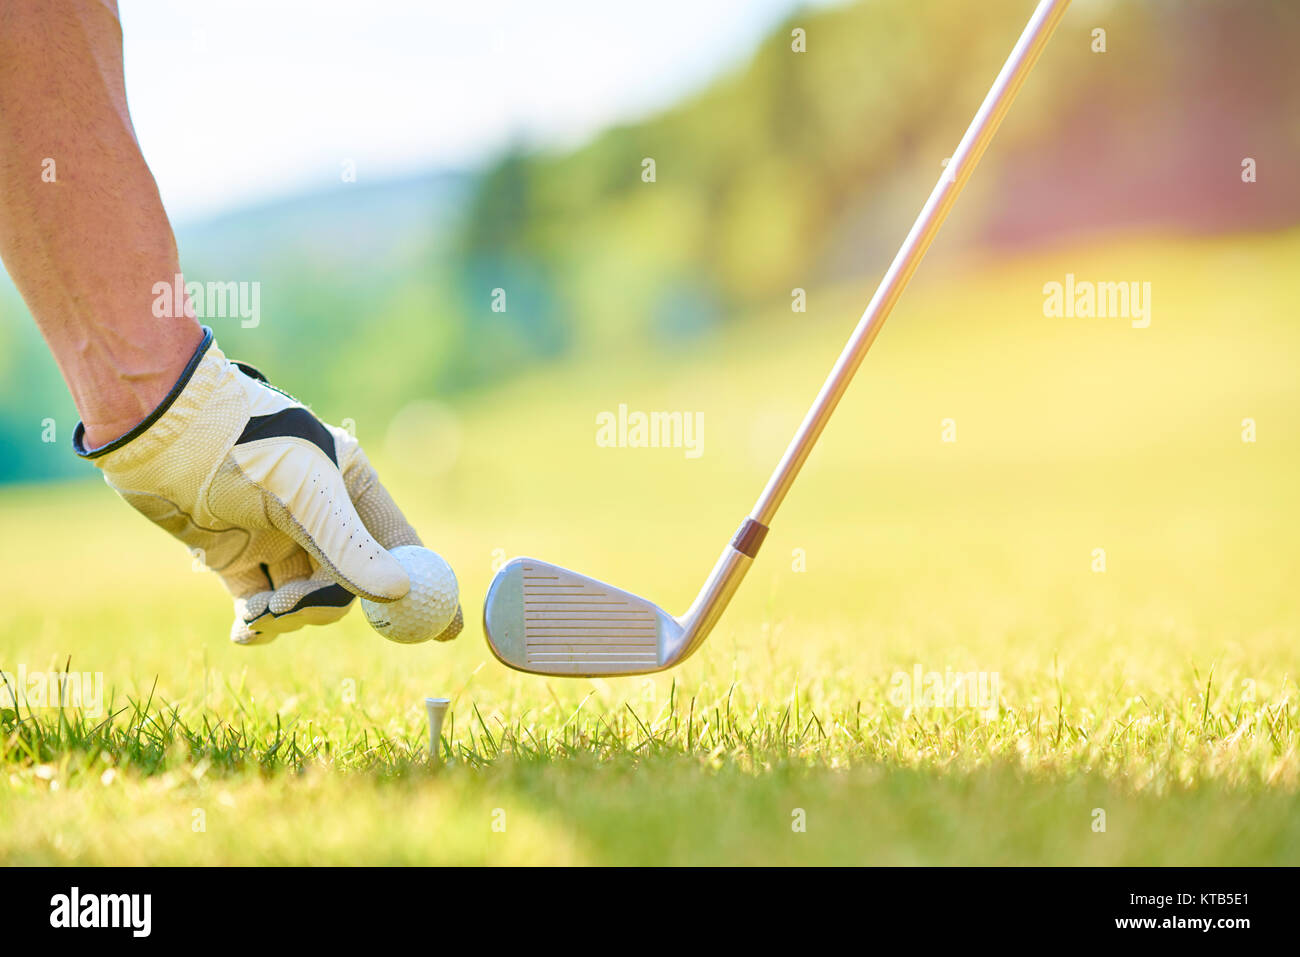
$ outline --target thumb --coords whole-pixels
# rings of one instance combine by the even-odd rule
[[[342,477],[332,461],[316,448],[295,443],[281,446],[277,454],[259,454],[239,463],[242,470],[262,489],[267,515],[273,525],[300,545],[318,563],[322,571],[349,590],[373,601],[394,601],[404,596],[409,590],[409,578],[399,562],[372,537],[356,512]],[[241,447],[237,446],[234,454],[240,458]]]

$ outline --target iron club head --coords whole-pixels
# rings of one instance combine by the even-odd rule
[[[602,582],[540,560],[518,557],[500,569],[489,588],[484,607],[484,625],[490,648],[499,660],[515,669],[542,674],[582,676],[639,674],[660,671],[677,661],[686,631],[681,622],[651,602]]]
[[[753,534],[739,537],[726,548],[690,609],[682,617],[673,616],[652,602],[611,585],[534,558],[515,558],[497,571],[484,601],[484,627],[490,649],[501,662],[520,671],[555,676],[612,676],[654,673],[678,665],[699,647],[723,611],[751,563],[756,542]]]

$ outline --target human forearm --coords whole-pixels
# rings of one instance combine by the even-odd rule
[[[152,309],[155,282],[173,283],[180,270],[175,241],[152,176],[140,152],[127,110],[123,81],[121,35],[115,2],[4,0],[0,4],[0,255],[50,346],[85,424],[87,445],[96,446],[122,435],[142,419],[164,398],[201,339],[198,323],[185,315],[157,318]]]

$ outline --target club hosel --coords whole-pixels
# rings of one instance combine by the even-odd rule
[[[705,584],[686,614],[679,619],[686,633],[683,652],[678,660],[683,660],[697,649],[708,635],[726,608],[749,569],[768,528],[752,518],[747,518],[731,541],[724,549]]]

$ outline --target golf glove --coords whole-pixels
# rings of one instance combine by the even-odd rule
[[[400,599],[410,589],[407,574],[387,549],[422,544],[349,432],[320,422],[304,405],[273,387],[252,367],[228,360],[205,327],[204,338],[168,397],[134,430],[99,449],[84,449],[84,427],[79,424],[73,436],[74,449],[101,469],[108,484],[133,507],[182,542],[222,579],[236,601],[231,639],[238,644],[259,644],[308,624],[327,624],[344,616],[356,594],[379,602]],[[462,629],[460,610],[438,640],[450,640]]]

